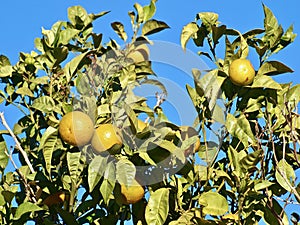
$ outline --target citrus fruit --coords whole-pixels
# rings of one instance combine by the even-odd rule
[[[145,191],[144,193],[144,188],[134,179],[131,185],[127,186],[125,184],[121,184],[117,183],[115,188],[114,193],[116,200],[119,205],[126,204],[124,205],[133,204],[139,201],[143,198]]]
[[[149,49],[147,45],[146,44],[142,44],[140,45],[139,45],[134,49],[129,52],[127,56],[127,57],[132,59],[135,63],[139,63],[144,61],[148,61],[149,59]]]
[[[96,129],[92,138],[91,143],[91,144],[93,148],[96,153],[100,153],[104,151],[111,150],[109,151],[114,152],[118,150],[122,147],[122,140],[118,130],[113,124],[100,124]]]
[[[180,128],[180,132],[182,140],[185,140],[194,136],[198,136],[198,133],[197,132],[193,127],[187,126],[181,126]],[[195,153],[199,151],[200,147],[200,141],[199,137],[197,137],[197,138],[196,142],[187,149],[184,151],[188,152],[192,152]]]
[[[88,144],[91,139],[93,135],[94,131],[94,125],[90,117],[86,114],[80,111],[74,111],[68,113],[63,116],[59,124],[59,129],[58,129],[61,139],[67,143],[74,146],[82,146]]]
[[[237,59],[232,62],[229,67],[229,77],[231,81],[235,84],[239,86],[243,86],[248,85],[252,83],[255,75],[255,71],[252,64],[251,63],[248,59],[243,59],[239,58],[241,59]]]
[[[47,205],[49,207],[53,205],[59,204],[65,201],[66,197],[66,195],[64,191],[59,191],[59,192],[49,195],[43,202],[43,204]]]

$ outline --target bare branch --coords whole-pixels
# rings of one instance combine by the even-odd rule
[[[5,127],[10,134],[12,138],[13,138],[17,148],[21,153],[23,156],[25,161],[29,168],[31,172],[31,173],[35,173],[35,171],[29,159],[27,154],[24,149],[23,149],[16,136],[11,129],[7,123],[5,119],[4,114],[2,111],[0,114],[0,118],[4,127]]]

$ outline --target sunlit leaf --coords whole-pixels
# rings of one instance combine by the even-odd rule
[[[217,14],[213,12],[200,12],[202,13],[198,13],[196,19],[200,19],[205,26],[210,30],[212,26],[217,25],[218,23],[218,16],[219,18],[218,14]]]
[[[45,113],[49,113],[53,111],[55,107],[55,103],[53,99],[51,97],[47,96],[42,96],[34,100],[31,107]]]
[[[250,124],[246,117],[243,114],[236,118],[231,114],[227,114],[226,123],[225,125],[228,131],[232,136],[236,137],[240,140],[241,140],[244,145],[248,147],[248,143],[254,144],[255,142],[256,144],[256,140],[253,133],[252,132]]]
[[[272,77],[265,75],[258,75],[254,77],[253,85],[252,83],[251,87],[254,88],[266,88],[280,90],[282,89],[281,85],[272,79]]]
[[[72,24],[75,25],[79,24],[80,25],[86,25],[90,23],[91,22],[89,17],[85,9],[81,6],[73,6],[68,8],[68,17]]]
[[[220,193],[212,192],[205,192],[201,194],[198,200],[199,202],[199,204],[203,206],[203,213],[215,216],[219,216],[224,214],[229,211],[228,210],[229,208],[226,198],[219,194]]]
[[[83,169],[83,163],[81,159],[82,157],[81,152],[68,152],[67,155],[67,159],[68,169],[70,174],[71,180],[73,180],[74,183],[77,183],[77,179],[78,180]]]
[[[116,178],[118,182],[126,185],[130,185],[133,181],[135,177],[136,173],[136,168],[134,164],[130,161],[126,159],[122,159],[118,161],[116,165]]]
[[[145,22],[152,18],[154,15],[156,11],[156,7],[155,2],[154,0],[151,0],[150,4],[143,7],[144,14],[144,18],[143,21]]]
[[[145,215],[146,221],[148,225],[163,225],[165,222],[167,218],[169,210],[169,189],[165,188],[161,188],[151,193],[146,208]]]
[[[103,176],[108,165],[108,157],[104,157],[100,155],[96,156],[95,157],[90,163],[88,167],[88,181],[89,187],[91,191],[94,190],[95,187]]]
[[[0,153],[0,167],[1,169],[5,169],[8,163],[8,162],[9,158],[8,160],[7,149],[8,151],[5,140],[3,138],[1,134],[0,136],[0,150],[1,148]]]
[[[14,217],[14,220],[18,220],[22,217],[21,216],[27,213],[35,212],[43,210],[42,208],[33,203],[29,202],[25,202],[21,204],[17,207]]]
[[[4,77],[11,76],[13,71],[12,66],[10,65],[6,65],[4,66],[0,66],[0,77]]]
[[[276,75],[284,73],[289,73],[293,72],[293,70],[284,64],[278,61],[267,61],[266,63],[265,61],[259,69],[257,73],[259,75]]]
[[[294,186],[294,184],[296,177],[295,172],[292,166],[287,163],[286,160],[283,159],[279,161],[279,162],[277,165],[275,175],[277,182],[286,190],[290,192],[292,192],[292,188],[290,188]]]
[[[50,126],[49,126],[44,133],[41,139],[40,144],[40,149],[44,150],[43,151],[43,154],[46,165],[46,169],[49,174],[51,173],[51,165],[53,152],[55,151],[57,147],[58,137],[58,133],[57,129]]]
[[[180,37],[181,46],[184,50],[186,49],[186,45],[190,38],[196,33],[197,33],[198,29],[199,29],[197,24],[194,22],[192,22],[183,27],[182,31],[181,32],[181,39]]]

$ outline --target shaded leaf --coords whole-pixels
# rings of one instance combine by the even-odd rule
[[[127,35],[124,29],[124,25],[120,22],[115,22],[111,23],[111,25],[113,29],[118,35],[122,40],[126,41],[127,39]]]
[[[259,75],[276,75],[289,72],[295,72],[292,69],[282,63],[278,61],[267,61],[269,62],[264,62],[260,68],[259,69],[257,73]]]
[[[142,34],[145,35],[150,35],[161,31],[162,30],[169,28],[170,28],[165,22],[152,19],[153,20],[147,20],[149,21],[145,22],[144,26],[142,28]]]
[[[166,88],[163,83],[158,80],[152,79],[146,79],[142,81],[141,84],[148,84],[156,86],[160,88],[165,95],[169,94],[168,93]]]

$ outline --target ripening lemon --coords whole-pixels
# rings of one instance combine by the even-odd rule
[[[229,77],[231,81],[235,84],[239,86],[243,86],[251,84],[253,82],[255,75],[255,71],[253,66],[249,60],[240,58],[241,59],[237,59],[232,62],[229,67]]]
[[[114,192],[114,194],[116,201],[119,205],[126,204],[124,205],[133,204],[139,201],[143,198],[145,191],[144,193],[144,188],[134,179],[132,183],[132,184],[127,187],[126,186],[125,184],[116,184]]]
[[[49,195],[43,202],[43,204],[47,205],[49,207],[53,205],[59,204],[65,201],[66,197],[66,193],[63,191],[59,191],[59,192]]]
[[[112,153],[118,150],[122,147],[122,139],[117,128],[112,124],[100,124],[95,131],[91,141],[91,144],[95,152],[95,153],[99,153],[103,152],[107,150],[111,150]]]
[[[131,50],[127,56],[127,57],[132,59],[135,63],[139,63],[144,61],[148,61],[149,59],[149,49],[147,45],[145,44],[140,44],[142,45],[138,45],[135,49]]]
[[[59,124],[59,129],[58,129],[61,139],[67,143],[71,145],[79,147],[79,146],[83,146],[89,143],[93,135],[94,131],[94,125],[90,117],[86,114],[80,111],[75,111],[67,113],[63,116]]]

